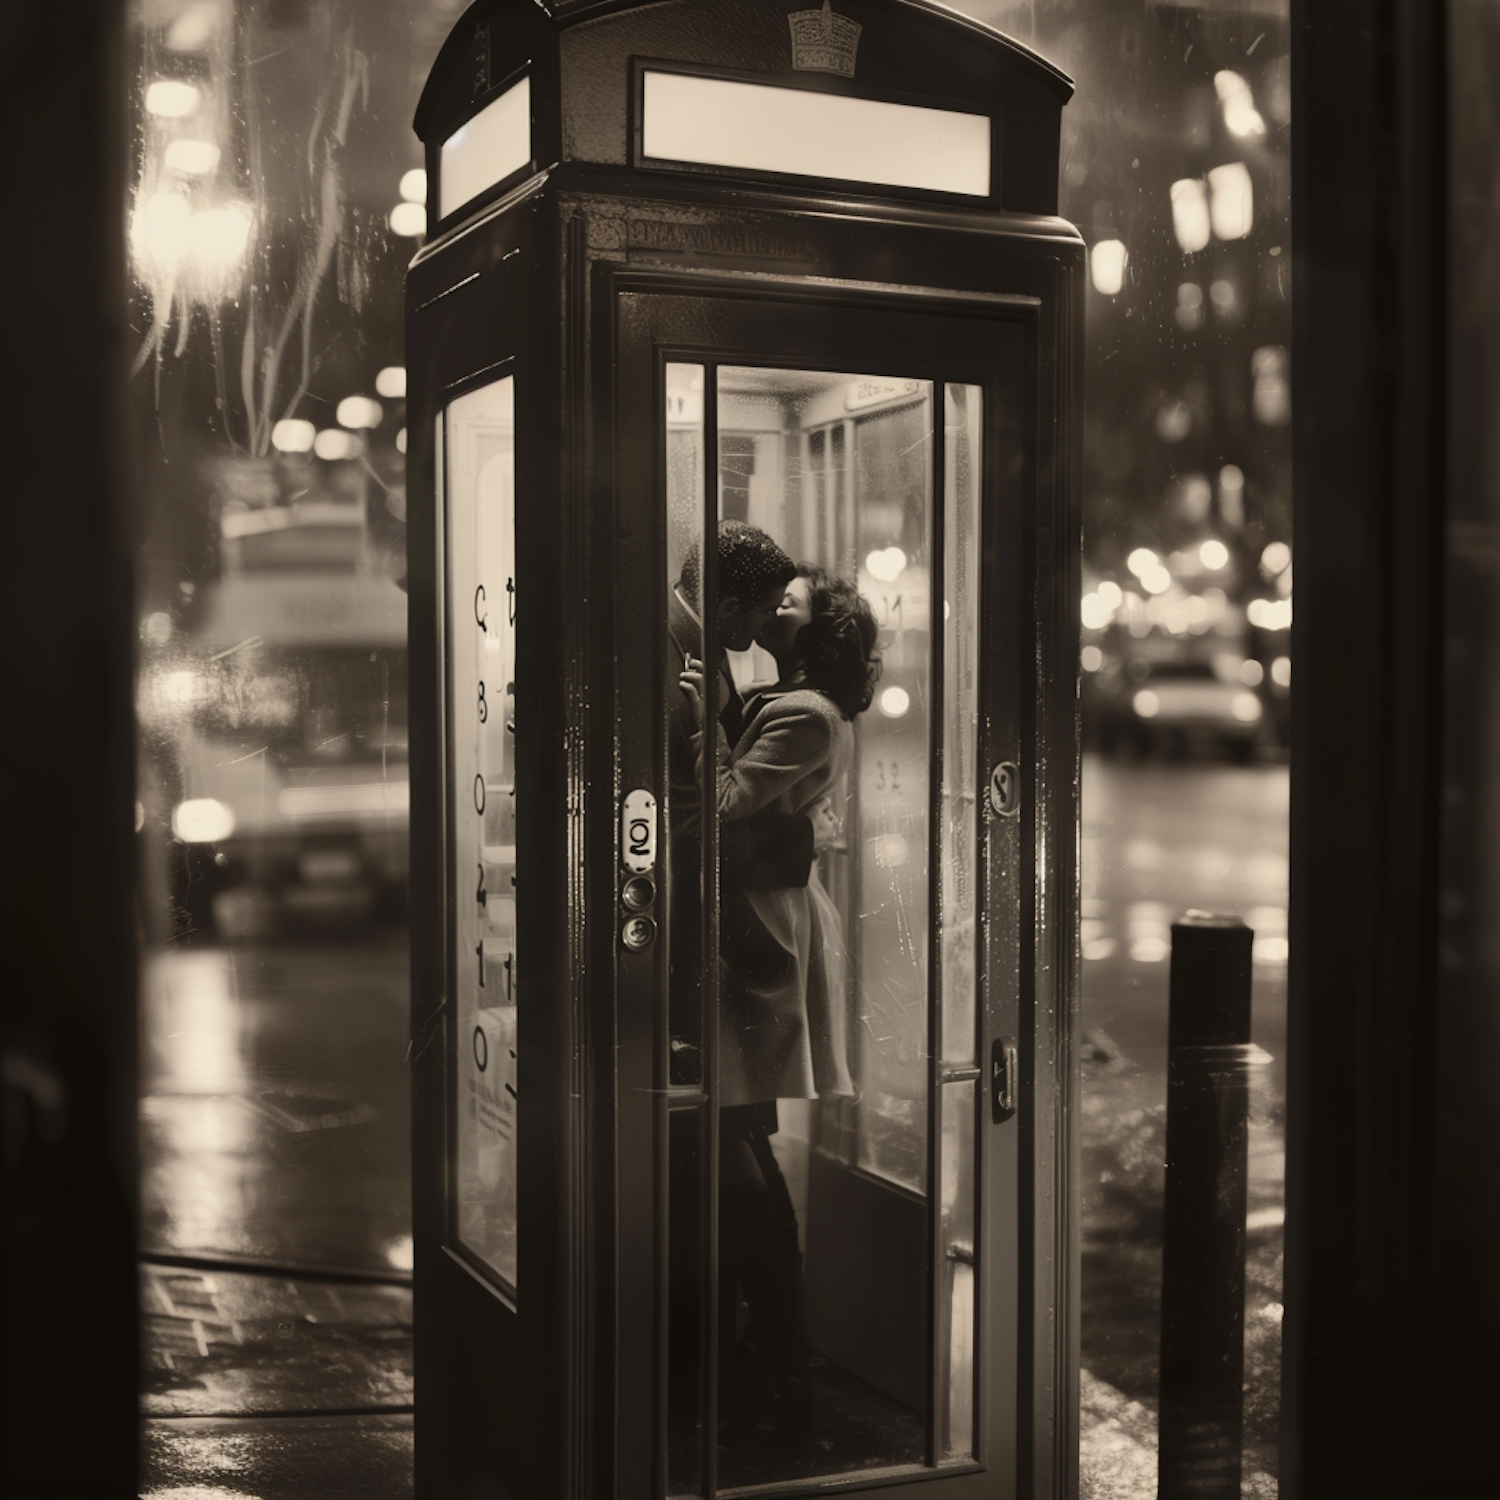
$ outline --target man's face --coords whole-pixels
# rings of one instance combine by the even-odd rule
[[[786,591],[778,587],[745,608],[737,598],[721,599],[719,606],[718,637],[720,648],[736,651],[746,651],[765,627],[768,620],[773,619]]]

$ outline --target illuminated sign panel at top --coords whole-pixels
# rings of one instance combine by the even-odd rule
[[[530,77],[523,77],[454,132],[441,146],[439,170],[439,218],[444,218],[530,163],[532,159]]]
[[[988,197],[991,190],[991,121],[988,116],[834,94],[648,70],[644,76],[642,150],[651,159]]]

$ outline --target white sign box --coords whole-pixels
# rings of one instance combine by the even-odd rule
[[[648,70],[644,75],[642,150],[647,158],[987,197],[991,190],[991,121],[988,116],[819,92]]]
[[[461,126],[441,146],[439,166],[439,218],[444,218],[526,165],[532,160],[531,117],[529,76],[522,78]]]

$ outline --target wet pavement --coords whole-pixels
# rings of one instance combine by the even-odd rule
[[[403,934],[384,934],[326,945],[311,942],[160,950],[147,955],[142,975],[142,1245],[146,1252],[307,1271],[409,1273],[411,1265],[409,1084],[407,1067],[408,951]]]
[[[141,1496],[151,1499],[399,1500],[412,1494],[407,968],[404,934],[387,933],[350,940],[167,949],[146,956],[142,999],[143,1425]],[[1155,1420],[1170,922],[1191,907],[1238,912],[1256,929],[1253,1037],[1264,1054],[1253,1084],[1246,1323],[1246,1496],[1274,1497],[1276,1390],[1279,1377],[1287,778],[1285,768],[1090,762],[1086,765],[1083,842],[1083,1394],[1083,1500],[1140,1500],[1155,1494]]]
[[[378,934],[357,940],[167,949],[148,954],[142,973],[142,1431],[140,1495],[151,1500],[399,1500],[413,1489],[409,1097],[406,1063],[408,956],[403,934]]]
[[[1081,887],[1083,1048],[1081,1109],[1082,1355],[1094,1392],[1114,1395],[1084,1406],[1083,1500],[1136,1500],[1155,1495],[1154,1433],[1158,1367],[1171,923],[1192,908],[1239,915],[1253,930],[1251,1040],[1258,1050],[1250,1074],[1245,1331],[1244,1496],[1274,1496],[1279,1405],[1285,1094],[1288,774],[1285,766],[1109,761],[1086,757],[1083,782]],[[1127,1463],[1121,1459],[1122,1444],[1131,1431],[1151,1441]],[[1122,1427],[1113,1412],[1122,1401],[1148,1420]],[[1120,1473],[1150,1470],[1150,1482],[1123,1489]]]

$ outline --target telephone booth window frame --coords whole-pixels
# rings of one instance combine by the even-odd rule
[[[508,471],[510,553],[514,567],[516,541],[520,379],[515,358],[506,358],[445,389],[435,420],[437,559],[440,597],[447,602],[439,629],[443,664],[439,679],[442,730],[440,754],[446,781],[443,834],[444,950],[445,992],[454,1006],[445,1069],[449,1087],[446,1103],[446,1208],[445,1250],[513,1311],[519,1298],[519,1119],[514,1117],[509,1145],[508,1182],[510,1249],[503,1266],[467,1236],[460,1220],[465,1200],[461,1185],[465,1168],[466,1133],[462,1127],[465,1042],[478,1046],[477,1030],[468,1035],[457,1020],[466,1012],[458,997],[467,972],[459,914],[468,893],[460,850],[459,826],[467,785],[454,773],[458,744],[454,676],[459,658],[454,632],[465,627],[469,605],[453,593],[455,531],[452,486],[457,471],[451,429],[454,407],[465,399],[503,387],[511,425]],[[475,471],[476,492],[466,506],[466,518],[474,534],[483,529],[477,483],[483,469]],[[519,1003],[514,998],[509,1008],[512,1016],[511,1057],[513,1066],[519,1053]],[[513,607],[522,587],[517,567],[514,592],[495,607]],[[520,945],[512,895],[513,965]],[[509,649],[513,685],[517,661],[514,634]],[[480,855],[480,890],[486,890],[485,859]],[[486,963],[483,922],[480,926],[481,967]],[[498,700],[503,732],[507,710],[503,694]],[[496,1042],[486,1034],[489,1062]],[[510,608],[513,633],[520,609]],[[520,840],[510,863],[518,869]],[[512,770],[517,747],[511,744]]]

